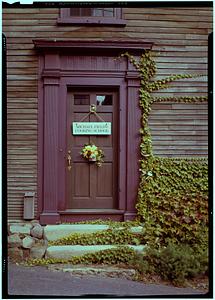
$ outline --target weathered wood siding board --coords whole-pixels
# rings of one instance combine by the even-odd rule
[[[163,103],[158,104],[153,104],[149,120],[149,125],[151,130],[153,151],[155,155],[174,157],[201,156],[207,157],[208,146],[207,125],[208,127],[207,112],[207,104],[194,104]]]
[[[8,93],[7,107],[8,111],[8,210],[10,219],[22,219],[23,199],[25,191],[37,191],[37,107],[38,87],[37,83],[38,75],[38,59],[32,39],[50,38],[63,39],[102,39],[113,38],[117,39],[148,40],[154,42],[153,48],[158,54],[156,58],[158,69],[157,80],[173,74],[189,73],[193,74],[200,73],[207,74],[207,67],[208,35],[212,30],[212,8],[177,8],[179,7],[157,8],[144,7],[142,8],[123,8],[124,17],[127,21],[126,27],[93,26],[93,30],[90,26],[57,26],[57,20],[59,13],[59,8],[47,8],[3,9],[3,31],[7,37]],[[165,109],[161,103],[155,103],[150,118],[154,150],[157,155],[171,155],[175,154],[183,156],[205,156],[207,152],[207,105],[165,104]],[[167,90],[162,90],[155,95],[186,96],[207,94],[207,76],[193,79],[178,81]]]

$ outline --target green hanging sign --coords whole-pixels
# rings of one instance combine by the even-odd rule
[[[73,122],[71,127],[73,136],[74,135],[111,135],[111,122]]]

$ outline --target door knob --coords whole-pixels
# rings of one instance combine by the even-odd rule
[[[70,171],[72,167],[72,161],[71,152],[72,151],[68,150],[67,159],[67,167],[68,171]]]

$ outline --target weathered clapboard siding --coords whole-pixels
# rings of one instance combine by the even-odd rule
[[[149,121],[149,125],[151,130],[153,151],[155,155],[163,156],[176,157],[203,156],[207,156],[208,146],[208,138],[207,134],[208,126],[208,121],[207,119],[208,115],[207,104],[197,104],[161,103],[153,103]]]
[[[37,191],[37,98],[38,58],[31,39],[40,38],[73,39],[102,39],[113,38],[117,39],[148,40],[154,42],[153,49],[159,53],[156,58],[158,69],[157,78],[162,78],[171,74],[190,73],[202,73],[207,74],[207,52],[208,48],[207,41],[208,35],[212,30],[212,8],[205,7],[197,8],[179,8],[171,7],[167,8],[145,7],[141,8],[123,8],[124,18],[128,21],[125,28],[102,26],[96,26],[92,28],[87,26],[57,26],[57,19],[59,15],[59,8],[47,8],[3,9],[3,32],[7,35],[8,86],[8,198],[8,208],[9,218],[16,219],[22,219],[23,200],[24,191]],[[190,104],[160,104],[154,104],[150,118],[150,122],[153,138],[153,147],[156,154],[163,155],[170,155],[177,154],[183,156],[195,155],[200,156],[206,155],[207,147],[207,108],[205,104],[191,106]],[[171,89],[159,91],[159,95],[167,95],[171,96],[180,95],[207,95],[207,77],[191,79],[175,82]]]

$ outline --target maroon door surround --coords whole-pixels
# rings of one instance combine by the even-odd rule
[[[39,50],[38,119],[39,124],[38,129],[38,214],[41,224],[55,224],[61,222],[96,219],[111,219],[120,221],[132,219],[136,216],[135,208],[139,179],[139,151],[140,137],[139,132],[141,115],[139,104],[138,92],[140,85],[137,71],[133,67],[125,58],[119,60],[115,57],[123,52],[128,51],[134,55],[138,55],[151,47],[151,43],[124,41],[106,41],[100,42],[84,41],[56,41],[34,40],[35,48]],[[107,194],[102,205],[96,199],[94,205],[81,205],[77,200],[74,206],[68,202],[67,158],[68,146],[67,124],[68,114],[68,97],[69,93],[76,90],[91,91],[95,95],[97,91],[112,92],[117,102],[117,106],[114,127],[117,123],[117,138],[114,150],[116,168],[113,173],[109,162],[103,170],[104,174],[116,174],[117,182],[113,188],[97,186],[97,191],[102,195]],[[108,108],[101,108],[101,112],[105,118],[104,110]],[[100,144],[105,147],[106,139]],[[108,205],[108,199],[112,199]],[[77,172],[77,177],[81,174]],[[114,197],[110,196],[113,192]]]

